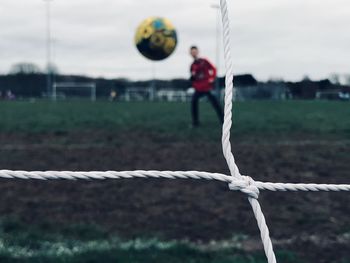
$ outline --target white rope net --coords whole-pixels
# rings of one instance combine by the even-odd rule
[[[230,29],[230,23],[227,4],[227,0],[220,0],[223,25],[224,50],[226,66],[226,72],[225,105],[222,141],[223,153],[228,165],[231,174],[227,175],[215,173],[192,171],[124,171],[120,172],[112,171],[101,172],[97,171],[85,172],[59,171],[34,171],[30,172],[26,171],[20,171],[0,170],[0,179],[23,179],[46,180],[56,180],[60,179],[71,180],[94,180],[117,179],[148,178],[179,179],[194,179],[215,180],[228,183],[230,190],[239,191],[247,195],[257,221],[258,226],[260,230],[261,237],[268,263],[276,263],[276,259],[267,224],[265,218],[258,200],[260,192],[260,190],[277,191],[350,191],[350,184],[303,184],[260,182],[255,180],[248,176],[242,176],[236,163],[231,149],[230,134],[232,123],[233,89],[233,68],[231,52]]]

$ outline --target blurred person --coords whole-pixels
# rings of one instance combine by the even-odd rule
[[[16,97],[12,91],[11,90],[7,90],[6,95],[6,99],[11,101],[16,99]]]
[[[200,124],[199,119],[199,115],[198,102],[201,97],[207,97],[215,110],[221,123],[223,123],[223,112],[218,99],[212,94],[216,78],[217,71],[214,65],[206,59],[199,56],[199,50],[197,46],[192,46],[190,49],[190,54],[194,60],[192,64],[190,69],[191,75],[191,80],[192,86],[195,90],[195,91],[192,97],[191,109],[192,117],[192,123],[193,127],[198,127]]]
[[[110,93],[110,101],[112,102],[116,101],[118,93],[117,95],[117,93],[113,88]]]

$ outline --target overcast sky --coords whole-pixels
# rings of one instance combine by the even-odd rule
[[[155,63],[157,78],[180,77],[188,77],[188,68],[191,61],[188,55],[188,47],[194,43],[201,47],[202,55],[216,62],[215,50],[216,10],[210,7],[219,0],[178,0],[174,1],[158,0],[54,0],[52,4],[52,20],[54,59],[61,73],[74,74],[84,74],[108,77],[125,77],[133,79],[147,79],[152,77],[152,64],[142,57],[133,45],[135,29],[142,20],[150,16],[161,16],[169,18],[177,28],[179,39],[179,45],[174,54],[167,61]],[[281,77],[291,80],[301,79],[304,75],[309,75],[312,79],[327,77],[332,73],[350,73],[350,0],[228,0],[232,27],[232,48],[236,73],[253,73],[257,78],[264,80],[273,77]],[[0,73],[7,73],[12,64],[23,61],[34,62],[43,68],[45,64],[45,6],[43,0],[0,0]],[[219,70],[223,72],[222,57]]]

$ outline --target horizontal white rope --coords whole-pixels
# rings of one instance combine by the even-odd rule
[[[229,183],[232,179],[232,177],[223,174],[193,171],[145,171],[141,170],[131,171],[107,171],[103,172],[97,171],[82,172],[62,171],[22,171],[0,170],[0,178],[5,179],[26,179],[49,180],[61,179],[68,180],[91,180],[120,179],[143,178],[152,178],[175,179],[196,179],[215,180]]]
[[[95,180],[118,179],[147,178],[172,179],[193,179],[197,180],[201,179],[206,180],[212,180],[229,183],[231,190],[241,190],[250,186],[254,186],[261,190],[276,191],[310,191],[314,192],[319,191],[350,191],[350,185],[344,184],[314,184],[292,183],[277,183],[254,181],[252,178],[245,176],[238,178],[219,173],[214,173],[194,171],[146,171],[142,170],[130,171],[104,171],[106,172],[94,171],[85,172],[79,171],[75,172],[71,171],[23,171],[0,170],[0,179],[19,179],[28,180],[32,179],[37,180]]]
[[[337,192],[342,191],[350,191],[350,185],[348,184],[310,184],[296,183],[298,184],[292,183],[281,183],[259,182],[255,182],[256,187],[260,189],[260,190],[281,191],[309,191],[313,192],[324,191],[333,191]]]

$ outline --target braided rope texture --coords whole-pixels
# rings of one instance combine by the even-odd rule
[[[237,166],[232,152],[230,138],[230,134],[232,123],[233,86],[233,59],[231,53],[231,43],[230,39],[231,35],[230,30],[230,21],[228,12],[227,1],[225,0],[220,0],[223,26],[224,49],[226,68],[226,77],[225,100],[224,121],[222,138],[223,152],[231,173],[233,177],[238,178],[242,177]],[[259,191],[256,191],[258,188],[253,183],[252,178],[249,182],[250,190],[255,191],[255,196],[248,194],[248,199],[254,213],[260,231],[265,253],[269,263],[277,263],[274,251],[267,224],[259,202],[258,201]]]
[[[268,263],[277,263],[266,220],[258,200],[260,192],[260,190],[277,191],[309,191],[313,192],[322,191],[346,191],[350,192],[350,184],[343,184],[339,185],[331,184],[309,184],[275,183],[254,181],[251,177],[241,175],[233,154],[230,139],[232,123],[233,93],[234,89],[233,84],[233,61],[231,53],[231,45],[230,22],[227,4],[227,0],[220,0],[223,25],[224,55],[225,55],[226,71],[225,105],[224,114],[224,121],[222,133],[222,142],[223,154],[226,160],[231,175],[193,171],[123,171],[119,172],[115,171],[108,171],[102,172],[98,171],[84,172],[60,171],[34,171],[30,172],[26,171],[22,171],[0,170],[0,179],[46,180],[96,180],[119,179],[146,178],[177,179],[213,180],[223,182],[228,184],[230,190],[239,191],[247,195],[257,222]]]

